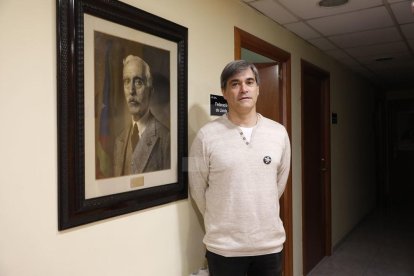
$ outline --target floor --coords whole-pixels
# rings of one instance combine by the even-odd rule
[[[400,205],[401,206],[376,211],[371,214],[354,229],[334,251],[332,256],[325,257],[307,276],[414,276],[414,205],[410,204]]]

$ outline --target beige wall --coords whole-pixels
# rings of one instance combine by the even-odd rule
[[[143,275],[147,276],[176,275],[187,275],[204,264],[202,240],[203,230],[191,201],[184,200],[98,222],[62,232],[57,232],[57,154],[56,59],[55,0],[32,1],[0,0],[0,124],[2,131],[0,146],[0,276],[107,275]],[[197,130],[211,118],[208,114],[209,94],[219,93],[219,75],[223,66],[233,58],[233,28],[236,26],[261,38],[292,54],[292,87],[293,205],[294,275],[302,275],[301,190],[300,59],[305,59],[331,73],[331,109],[338,113],[339,124],[332,126],[332,199],[333,245],[340,241],[373,206],[375,197],[373,186],[373,133],[371,128],[373,99],[370,89],[337,63],[297,37],[236,0],[215,0],[205,1],[183,0],[128,0],[127,3],[187,27],[189,31],[188,72],[188,85],[189,141],[191,142]]]

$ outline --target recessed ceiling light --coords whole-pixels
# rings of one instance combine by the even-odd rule
[[[376,58],[375,61],[380,62],[388,61],[393,60],[393,57],[382,57],[380,58]]]
[[[347,3],[349,1],[347,0],[322,0],[317,4],[322,7],[335,7],[343,5]]]

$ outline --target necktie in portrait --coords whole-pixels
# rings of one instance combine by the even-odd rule
[[[131,139],[132,149],[134,150],[139,140],[139,131],[136,123],[134,123],[133,130],[131,137]]]

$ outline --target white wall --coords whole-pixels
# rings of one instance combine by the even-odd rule
[[[191,201],[184,200],[102,221],[62,232],[57,232],[57,149],[56,64],[56,8],[54,0],[30,1],[0,0],[0,124],[2,131],[0,142],[0,276],[107,275],[143,275],[147,276],[186,275],[204,265],[204,249],[201,241],[203,234],[202,226]],[[371,119],[372,91],[338,64],[278,25],[236,0],[193,1],[189,0],[128,0],[127,3],[187,27],[189,31],[188,77],[189,143],[197,130],[210,119],[208,114],[209,94],[220,93],[219,75],[224,65],[234,57],[233,31],[236,26],[261,38],[292,54],[292,115],[293,177],[294,275],[302,275],[301,190],[300,59],[304,58],[331,73],[331,109],[338,113],[339,123],[332,127],[332,188],[333,244],[338,241],[372,208],[375,192],[370,193],[373,181],[371,142],[372,134],[367,126]],[[352,134],[357,133],[359,138],[353,138]]]
[[[332,243],[335,245],[342,240],[347,233],[366,215],[371,211],[376,202],[375,169],[375,161],[374,102],[373,95],[374,91],[369,86],[358,83],[353,80],[338,79],[335,75],[331,77],[331,82],[335,82],[335,93],[332,93],[331,106],[331,111],[338,113],[338,124],[331,126],[331,138],[332,174],[331,178],[332,184],[331,192],[332,196]]]

